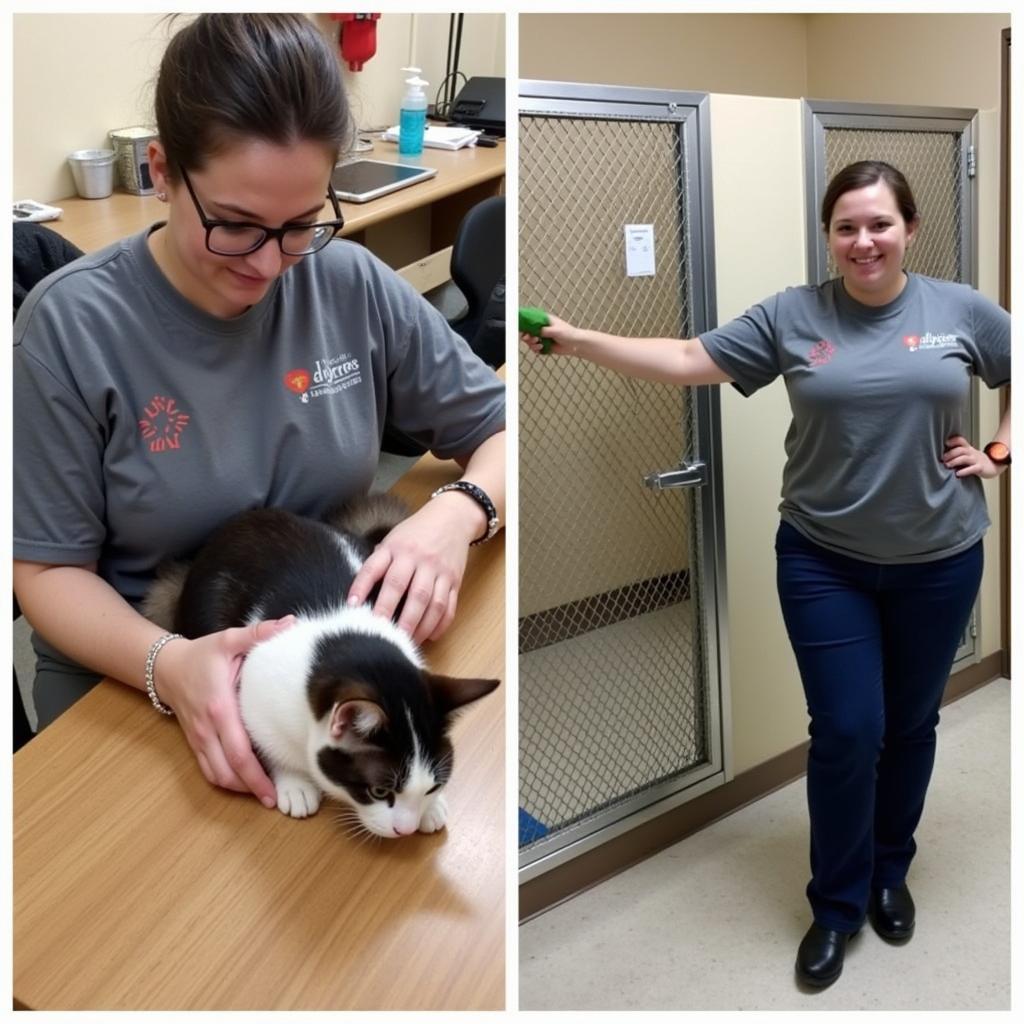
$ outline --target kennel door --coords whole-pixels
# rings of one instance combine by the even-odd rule
[[[821,204],[828,181],[847,164],[864,159],[884,160],[899,169],[908,180],[921,214],[921,225],[905,259],[905,267],[912,272],[977,286],[976,232],[977,206],[975,167],[976,110],[859,104],[829,101],[805,100],[804,105],[805,149],[807,160],[807,218],[809,282],[818,283],[837,275],[820,224]],[[954,664],[963,665],[975,659],[979,614],[976,606],[958,649]],[[973,445],[979,441],[977,383],[974,379],[970,395],[968,436]]]
[[[687,389],[627,379],[582,361],[534,355],[523,348],[519,368],[519,517],[520,861],[523,881],[725,780],[727,763],[725,683],[721,662],[724,578],[717,387]],[[708,326],[713,305],[707,96],[672,92],[526,81],[520,91],[519,260],[521,305],[540,306],[574,323],[634,337],[690,337]]]

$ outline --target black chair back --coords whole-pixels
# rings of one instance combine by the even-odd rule
[[[490,366],[497,368],[504,363],[505,201],[504,196],[495,196],[482,201],[467,212],[460,226],[453,248],[451,263],[451,278],[466,298],[468,306],[466,313],[451,325]],[[501,344],[495,344],[499,334]]]
[[[505,338],[505,201],[503,196],[489,198],[475,205],[467,212],[459,226],[451,257],[451,277],[467,300],[468,309],[462,316],[450,322],[450,326],[464,338],[477,355],[495,369],[504,364]],[[382,447],[385,452],[408,457],[422,455],[426,450],[420,443],[387,424],[384,431]]]

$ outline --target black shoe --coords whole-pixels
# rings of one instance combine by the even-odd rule
[[[842,973],[845,952],[848,941],[854,933],[846,933],[820,927],[813,923],[800,945],[796,962],[796,972],[800,981],[812,987],[821,988],[833,983]]]
[[[882,937],[897,942],[909,940],[913,934],[915,925],[915,906],[906,883],[894,888],[882,888],[872,892],[870,915],[874,929]]]

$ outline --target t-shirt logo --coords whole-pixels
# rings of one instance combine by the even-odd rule
[[[836,347],[828,340],[822,339],[813,346],[808,357],[808,363],[812,366],[819,366],[827,364],[833,357],[836,352]]]
[[[307,370],[299,368],[288,371],[284,377],[284,383],[289,389],[300,396],[302,402],[307,403],[309,402],[308,390],[311,377]]]
[[[362,383],[362,374],[359,359],[350,353],[342,353],[334,356],[325,356],[315,361],[315,369],[311,371],[304,368],[299,368],[288,371],[283,378],[285,386],[290,390],[299,395],[302,402],[307,404],[310,400],[340,393]]]
[[[903,340],[904,346],[911,352],[915,352],[921,349],[938,349],[959,348],[959,343],[956,334],[934,334],[928,332],[924,335],[904,335]]]
[[[143,439],[147,442],[150,452],[160,452],[181,448],[181,435],[190,420],[190,415],[178,408],[175,399],[164,396],[155,395],[143,410],[143,417],[138,420]]]

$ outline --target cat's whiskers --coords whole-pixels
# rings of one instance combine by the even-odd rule
[[[453,752],[450,748],[444,755],[436,760],[433,765],[433,771],[436,781],[442,784],[446,783],[451,773],[451,768],[453,760]]]
[[[343,804],[336,812],[333,819],[336,825],[340,826],[342,833],[346,838],[355,839],[361,837],[363,833],[370,832],[360,818],[356,809]]]

